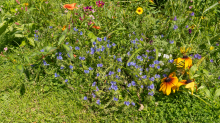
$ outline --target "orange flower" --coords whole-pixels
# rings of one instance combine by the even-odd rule
[[[73,53],[74,57],[75,59],[76,57],[75,53],[74,55]]]
[[[178,79],[175,75],[175,72],[174,72],[169,75],[169,76],[162,79],[161,80],[162,83],[161,83],[159,91],[163,91],[164,94],[169,95],[171,92],[171,88],[175,94],[175,92],[177,83],[178,83]]]
[[[100,29],[100,26],[95,26],[95,24],[92,28]]]
[[[73,3],[71,4],[67,4],[63,5],[63,8],[67,8],[69,10],[77,9],[79,8],[75,7],[77,3]]]
[[[62,30],[63,32],[66,28],[66,24],[65,26],[63,26]]]

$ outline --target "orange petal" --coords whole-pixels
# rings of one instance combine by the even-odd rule
[[[62,7],[69,9],[67,10],[72,10],[76,8],[77,9],[79,8],[75,7],[76,3],[72,3],[74,4],[66,4]]]

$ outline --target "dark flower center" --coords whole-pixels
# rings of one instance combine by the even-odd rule
[[[188,56],[186,55],[184,55],[183,58],[188,58]]]
[[[186,81],[186,84],[191,83],[193,81],[189,79]]]
[[[165,82],[170,82],[171,80],[172,79],[167,77],[165,80]]]
[[[138,10],[138,12],[141,12],[141,10]]]

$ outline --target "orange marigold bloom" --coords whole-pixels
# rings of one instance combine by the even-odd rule
[[[75,7],[77,3],[73,3],[71,4],[67,4],[63,5],[63,8],[65,8],[69,10],[77,9],[79,8]]]
[[[66,24],[65,26],[63,26],[62,30],[63,32],[66,28]]]
[[[172,87],[174,94],[175,92],[176,86],[178,82],[178,78],[175,76],[175,72],[174,72],[169,75],[169,76],[162,79],[161,80],[162,83],[161,83],[159,91],[163,91],[164,94],[169,95],[171,93],[171,89]]]

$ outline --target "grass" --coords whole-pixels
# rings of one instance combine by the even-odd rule
[[[164,123],[169,122],[220,122],[220,105],[219,101],[220,92],[219,75],[220,47],[216,44],[220,43],[219,16],[219,3],[212,1],[170,1],[156,0],[154,4],[146,1],[128,1],[114,2],[106,0],[104,7],[97,7],[93,1],[74,1],[78,5],[83,4],[78,10],[66,11],[60,6],[73,1],[66,2],[59,0],[53,2],[45,3],[45,1],[35,0],[31,1],[25,0],[20,0],[21,5],[15,1],[5,0],[0,2],[1,7],[0,18],[0,49],[2,53],[0,57],[0,122],[7,122],[124,122],[160,122]],[[169,75],[172,71],[175,71],[179,80],[195,80],[197,88],[194,87],[194,92],[181,86],[179,91],[166,95],[159,91],[160,87],[161,81],[165,74]],[[186,55],[192,59],[193,63],[188,70],[188,67],[183,75],[171,61],[177,58],[181,58]],[[179,47],[191,47],[192,50],[185,54],[179,52]],[[91,5],[95,12],[94,13],[89,10],[85,11],[82,7]],[[135,12],[137,7],[142,7],[144,11],[139,15]],[[93,28],[93,25],[89,25],[91,19],[96,26],[100,26],[100,29]],[[24,3],[29,3],[26,12]],[[95,19],[93,20],[88,15],[93,15]],[[7,51],[3,51],[5,47],[9,47]],[[128,107],[125,101],[130,103]],[[176,15],[177,20],[173,20]],[[191,12],[195,12],[193,16]],[[143,75],[147,75],[145,79]]]

